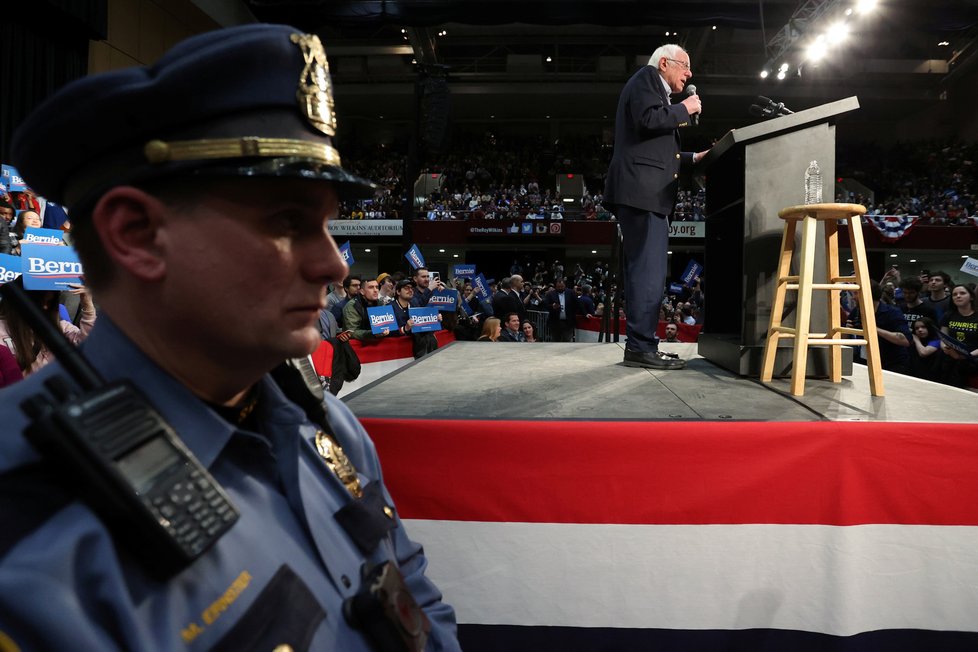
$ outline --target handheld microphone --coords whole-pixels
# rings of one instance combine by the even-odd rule
[[[695,85],[691,84],[687,86],[687,96],[697,95],[697,90]],[[691,122],[693,126],[698,126],[699,122],[699,113],[691,115]]]

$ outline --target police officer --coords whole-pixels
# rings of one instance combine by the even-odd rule
[[[148,398],[224,490],[240,515],[234,525],[194,561],[162,578],[88,502],[78,500],[73,475],[49,473],[53,465],[21,436],[30,421],[18,407],[25,399],[48,392],[42,382],[65,371],[56,363],[0,394],[0,630],[0,648],[67,650],[285,650],[458,649],[454,613],[424,574],[427,563],[420,546],[408,538],[385,488],[373,443],[346,407],[327,393],[324,418],[318,423],[269,372],[287,359],[306,356],[318,345],[317,318],[326,301],[326,287],[349,273],[326,226],[342,197],[371,195],[375,185],[344,170],[332,140],[336,127],[326,58],[320,39],[286,26],[252,25],[199,35],[177,45],[154,65],[92,76],[67,85],[33,113],[16,133],[12,161],[38,193],[71,208],[78,253],[103,314],[81,351],[106,380],[128,379]],[[397,608],[382,604],[374,615],[351,608],[353,597],[372,596],[362,574],[381,568],[400,580]],[[412,638],[383,639],[392,626],[404,628]]]

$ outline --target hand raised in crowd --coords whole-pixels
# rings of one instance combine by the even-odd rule
[[[71,283],[67,285],[71,288],[69,292],[74,295],[79,296],[80,305],[80,309],[84,311],[94,311],[95,308],[91,293],[87,286],[80,284]]]

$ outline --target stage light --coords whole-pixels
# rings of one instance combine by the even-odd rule
[[[674,253],[671,251],[667,251],[667,255],[671,255]]]
[[[552,58],[549,56],[546,57],[546,62],[552,62]]]
[[[445,249],[439,249],[439,253],[445,253]]]
[[[789,65],[787,62],[783,63],[782,63],[778,71],[785,72],[789,69]]]
[[[597,250],[591,250],[592,255],[593,254],[597,254]]]
[[[370,253],[372,249],[366,248],[364,250],[365,253]]]
[[[837,44],[846,40],[849,34],[849,26],[840,21],[830,26],[826,33],[826,37],[831,44]]]
[[[453,258],[457,258],[460,256],[457,254],[453,254]]]
[[[849,8],[845,10],[844,15],[847,16],[851,16],[853,12],[854,11],[850,8]]]
[[[858,0],[856,6],[856,11],[862,14],[865,14],[871,11],[875,8],[877,4],[877,0]]]
[[[938,46],[948,46],[951,44],[947,41],[942,41],[938,43]]]
[[[786,71],[782,70],[778,72],[777,77],[778,80],[784,80],[786,76]]]
[[[888,257],[894,258],[898,257],[898,254],[890,254],[890,256]]]
[[[818,36],[815,41],[810,44],[806,50],[806,59],[810,61],[816,62],[824,58],[827,53],[827,45],[824,36]]]
[[[910,259],[909,262],[912,263],[916,263],[917,261],[917,259]]]
[[[670,32],[668,31],[666,31],[665,34],[665,36],[670,36]]]
[[[769,76],[769,72],[766,70],[762,70],[760,73],[760,77],[761,79],[765,79]]]
[[[400,30],[402,34],[406,34],[406,30],[407,29],[403,28]]]
[[[711,29],[715,31],[717,28],[716,24],[715,26],[714,24]]]
[[[418,64],[416,59],[412,59],[411,63],[414,65]]]

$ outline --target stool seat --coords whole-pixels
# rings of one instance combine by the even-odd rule
[[[880,360],[880,355],[872,299],[867,291],[872,282],[869,276],[859,216],[866,212],[866,208],[860,204],[837,203],[820,203],[783,208],[778,214],[785,222],[779,260],[777,281],[762,365],[761,382],[771,382],[778,343],[782,338],[792,338],[794,347],[791,372],[791,394],[803,396],[809,345],[830,346],[829,376],[833,383],[841,382],[841,346],[866,346],[871,392],[874,396],[884,396]],[[809,333],[812,295],[815,290],[827,290],[828,333]],[[840,297],[843,290],[855,291],[862,322],[861,328],[842,327],[840,315]],[[854,271],[852,276],[841,276],[839,268],[838,229],[844,219],[849,232]],[[814,282],[814,260],[817,224],[821,222],[825,230],[826,282]],[[787,291],[797,291],[795,328],[782,326]],[[799,271],[795,276],[789,273],[796,246],[795,235],[801,227]],[[842,335],[853,335],[856,339],[843,339]]]
[[[867,209],[863,205],[844,203],[819,203],[804,205],[792,206],[781,209],[778,213],[779,218],[787,220],[797,220],[809,216],[821,221],[830,220],[842,220],[854,215],[860,215],[865,214]]]

